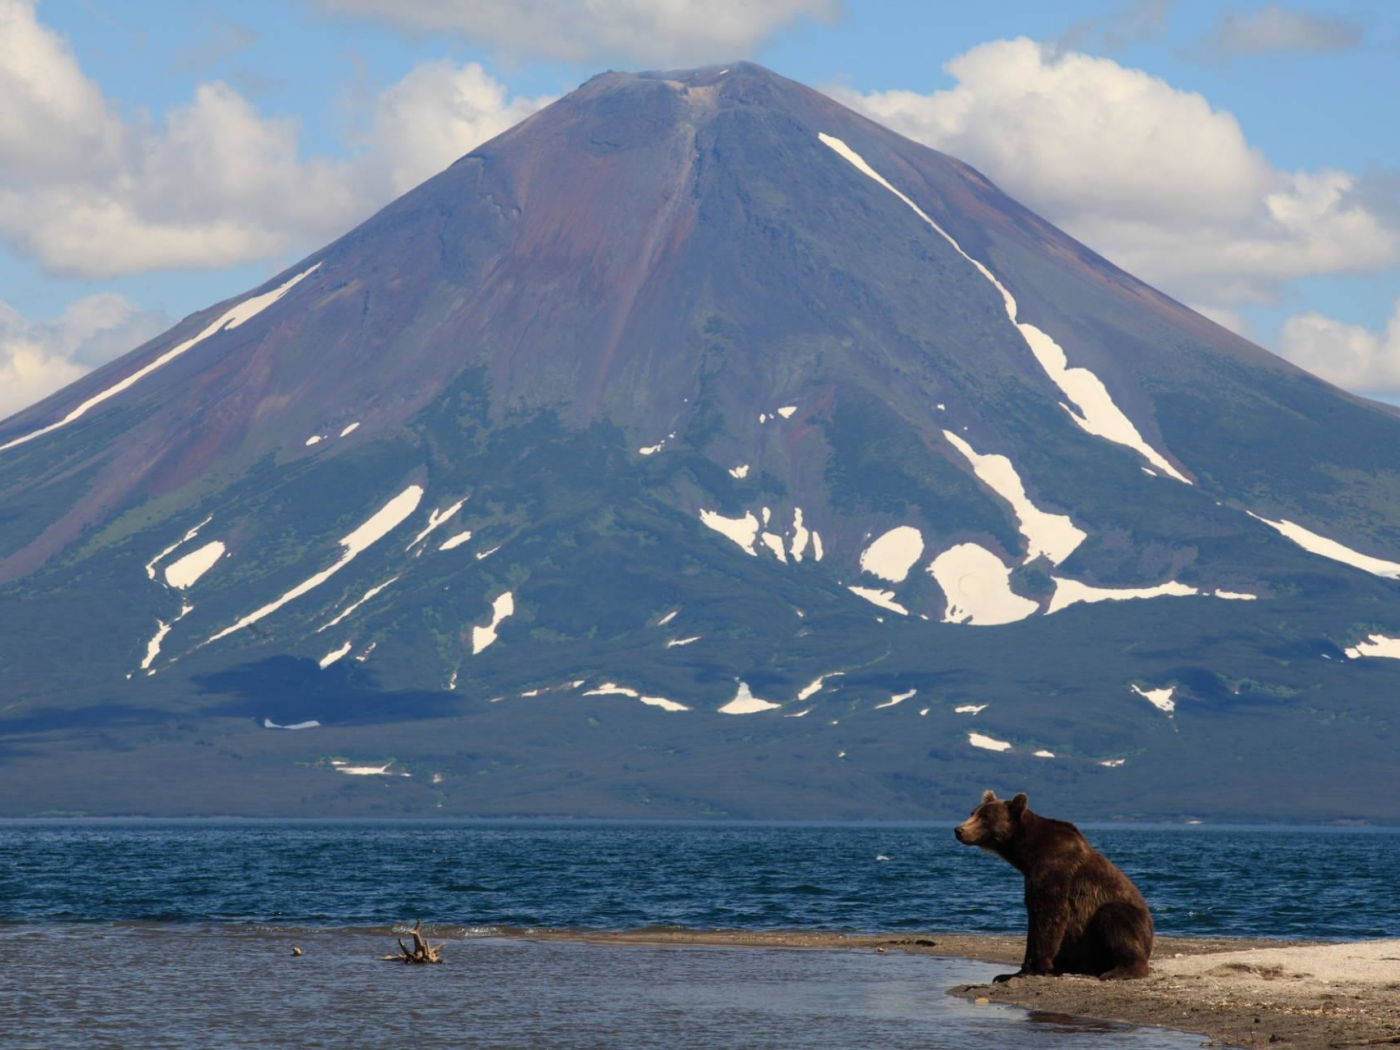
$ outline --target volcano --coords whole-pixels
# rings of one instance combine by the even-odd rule
[[[1055,795],[1058,808],[1100,817],[1400,820],[1394,788],[1400,630],[1400,415],[1296,369],[1128,275],[1000,192],[985,176],[759,66],[600,76],[487,144],[257,290],[187,318],[164,335],[0,424],[0,812],[35,813],[486,815],[917,818],[959,814],[984,786]]]

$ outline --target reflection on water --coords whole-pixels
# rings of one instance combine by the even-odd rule
[[[955,984],[986,981],[998,968],[985,964],[891,953],[698,947],[626,947],[481,938],[449,942],[442,967],[412,967],[378,961],[394,944],[382,933],[220,928],[185,925],[96,926],[0,927],[0,1030],[4,1046],[126,1047],[222,1050],[243,1047],[370,1047],[431,1046],[523,1048],[827,1048],[878,1047],[882,1050],[973,1050],[1113,1048],[1144,1050],[1197,1047],[1199,1038],[972,1003],[945,994]],[[294,942],[305,955],[291,957]]]

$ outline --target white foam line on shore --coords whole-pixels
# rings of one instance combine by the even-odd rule
[[[907,196],[897,189],[840,139],[821,133],[819,139],[858,170],[892,193],[940,235],[1000,293],[1009,318],[1049,378],[1080,409],[1078,415],[1066,406],[1067,413],[1086,432],[1135,450],[1164,473],[1186,484],[1192,483],[1144,440],[1136,427],[1113,401],[1102,381],[1086,367],[1069,367],[1065,352],[1047,333],[1030,324],[1019,322],[1016,301],[996,276],[982,263],[965,252],[956,240],[924,212]]]
[[[243,301],[227,311],[197,335],[168,350],[146,365],[83,402],[58,421],[0,445],[0,453],[65,427],[80,418],[93,408],[122,392],[206,339],[224,330],[236,328],[279,300],[294,286],[319,268],[319,262],[307,270],[291,278],[276,289]]]

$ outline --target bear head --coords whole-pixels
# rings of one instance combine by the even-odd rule
[[[1026,793],[1019,793],[1010,800],[998,800],[992,790],[986,790],[981,802],[972,812],[969,819],[955,827],[955,836],[959,842],[994,851],[1014,840],[1020,831],[1022,815],[1026,812],[1028,799]]]

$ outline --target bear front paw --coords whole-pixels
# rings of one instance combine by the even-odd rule
[[[1001,974],[994,977],[992,983],[996,984],[1005,983],[1015,978],[1024,976],[1024,971],[1018,971],[1014,973]]]

